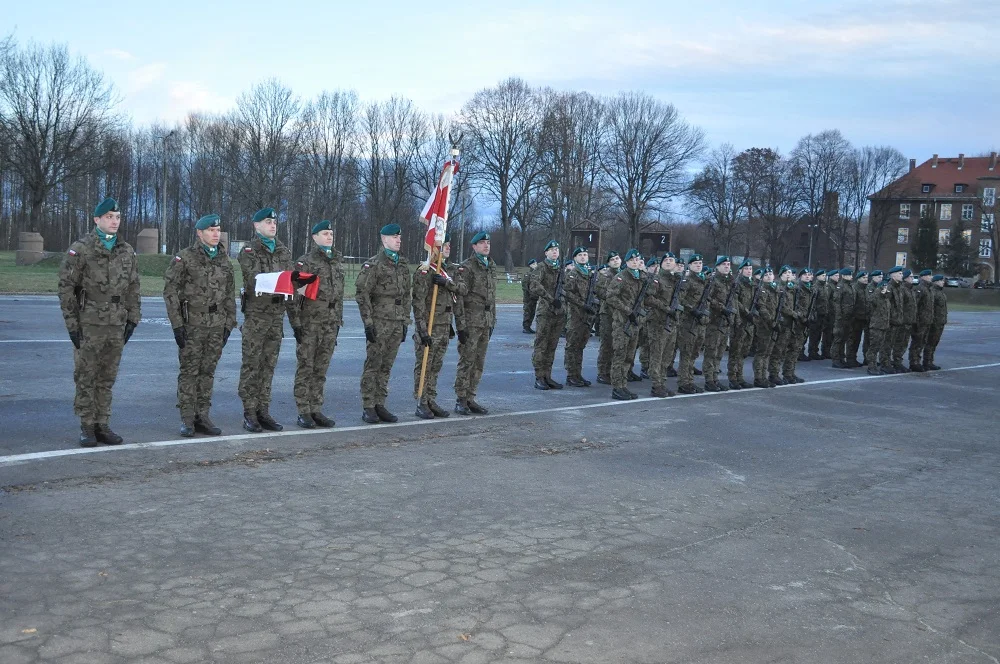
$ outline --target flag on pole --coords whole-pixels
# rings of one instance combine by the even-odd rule
[[[261,273],[255,276],[255,291],[256,295],[267,294],[285,295],[286,299],[297,293],[309,299],[316,300],[319,289],[319,278],[311,283],[296,288],[291,277],[292,271]],[[300,276],[308,278],[313,275],[300,271]]]
[[[450,189],[454,175],[458,170],[458,150],[453,149],[451,159],[445,163],[437,186],[420,215],[422,219],[428,226],[425,238],[424,248],[429,252],[435,247],[439,247],[443,245],[446,232]]]

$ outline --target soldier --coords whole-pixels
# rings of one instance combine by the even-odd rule
[[[893,373],[890,368],[891,360],[890,346],[886,338],[890,329],[891,299],[890,286],[889,282],[883,282],[881,271],[876,270],[871,273],[871,283],[866,291],[868,298],[868,307],[870,312],[868,329],[871,340],[869,344],[870,353],[867,374],[872,375],[880,375],[886,373]]]
[[[814,296],[812,289],[812,271],[807,267],[801,269],[798,274],[798,283],[794,285],[794,289],[791,295],[793,301],[789,345],[785,355],[782,367],[782,376],[786,384],[804,383],[805,380],[797,376],[796,370],[808,332],[808,319],[811,314],[812,303]]]
[[[122,352],[140,320],[139,280],[135,253],[129,244],[117,237],[121,216],[117,201],[108,197],[94,209],[95,231],[72,244],[60,268],[58,289],[61,308],[69,336],[74,346],[74,376],[75,388],[74,411],[81,421],[80,446],[93,447],[100,443],[119,446],[124,440],[109,428],[113,387],[117,375]]]
[[[666,387],[667,352],[672,354],[676,346],[678,314],[680,310],[680,296],[687,283],[675,273],[675,258],[671,252],[666,252],[660,261],[658,276],[653,276],[644,299],[650,313],[645,324],[649,346],[649,374],[652,380],[651,396],[662,398],[674,396],[674,392]]]
[[[833,354],[835,318],[835,314],[834,297],[837,293],[837,287],[840,282],[840,269],[832,269],[827,271],[827,284],[825,289],[826,299],[826,313],[822,338],[821,359],[833,359]]]
[[[777,383],[771,382],[768,377],[768,372],[772,349],[774,344],[773,335],[778,299],[778,287],[774,280],[774,274],[771,266],[766,266],[757,271],[764,285],[761,289],[757,307],[757,314],[754,318],[752,309],[751,316],[755,322],[755,328],[754,333],[757,344],[753,362],[754,387],[763,388],[776,387]]]
[[[852,284],[853,272],[852,268],[844,268],[839,271],[839,282],[835,285],[831,301],[831,307],[834,320],[832,361],[832,367],[842,369],[853,368],[846,362],[847,343],[853,321],[855,292]],[[855,360],[854,364],[860,367]]]
[[[712,282],[706,278],[703,268],[703,257],[699,254],[693,254],[688,261],[688,284],[683,293],[681,303],[683,307],[678,333],[678,345],[680,349],[680,359],[678,373],[678,392],[688,394],[694,394],[704,392],[703,388],[696,386],[693,381],[695,373],[694,363],[704,343],[706,325],[709,319],[709,302],[711,294]]]
[[[890,325],[886,340],[884,343],[887,348],[888,368],[882,372],[891,374],[899,372],[895,363],[895,349],[897,336],[905,333],[903,322],[903,304],[902,283],[903,267],[896,266],[888,271],[889,281]]]
[[[521,280],[523,299],[523,332],[526,334],[534,334],[535,330],[531,326],[534,320],[537,306],[538,298],[531,293],[530,284],[530,280],[534,275],[538,265],[537,259],[532,258],[527,263],[528,270],[526,271]]]
[[[611,281],[607,288],[605,301],[612,313],[613,356],[611,374],[613,390],[612,398],[620,400],[636,399],[638,395],[628,389],[628,368],[638,343],[638,331],[643,322],[642,304],[639,300],[646,275],[642,255],[635,249],[630,249],[625,256],[626,268],[620,271]]]
[[[931,292],[933,293],[934,311],[925,346],[922,365],[925,371],[930,370],[939,370],[940,366],[934,364],[934,355],[941,338],[943,330],[947,323],[948,308],[947,303],[947,297],[944,290],[944,275],[933,275]]]
[[[298,412],[297,425],[311,430],[317,426],[325,428],[333,427],[336,422],[322,413],[327,373],[343,320],[343,306],[345,279],[341,258],[333,249],[334,236],[331,221],[324,220],[315,224],[311,230],[314,247],[295,261],[295,270],[317,276],[319,289],[315,300],[298,295],[289,310],[289,321],[295,335],[297,364],[294,386],[294,395]]]
[[[649,361],[649,335],[646,324],[641,328],[637,347],[640,363],[640,371],[637,376],[639,381],[651,378],[648,371]],[[647,275],[654,277],[658,275],[660,262],[655,256],[651,256],[645,263],[645,271]],[[635,374],[633,369],[630,376]]]
[[[220,244],[221,228],[219,215],[212,214],[203,217],[195,224],[196,240],[193,246],[183,249],[166,269],[163,296],[177,346],[180,366],[177,387],[177,397],[181,420],[180,436],[191,437],[197,432],[217,436],[222,432],[209,418],[215,371],[224,347],[237,323],[234,272],[225,247]]]
[[[880,348],[873,348],[871,344],[873,333],[871,329],[871,322],[872,308],[874,304],[873,298],[883,278],[883,272],[877,269],[870,272],[868,285],[865,287],[864,294],[867,317],[865,335],[863,347],[863,359],[862,364],[865,366],[871,366],[872,356],[877,356],[880,351]]]
[[[599,338],[599,348],[597,364],[597,383],[611,384],[611,370],[613,354],[612,323],[612,310],[604,304],[608,286],[621,267],[622,260],[618,252],[610,251],[606,258],[606,265],[598,273],[598,278],[595,286],[600,304],[599,315],[600,322],[598,326]]]
[[[593,301],[597,275],[589,266],[589,254],[585,247],[578,247],[573,252],[574,268],[565,275],[565,294],[567,314],[567,327],[566,344],[564,352],[564,364],[567,374],[566,384],[572,387],[589,387],[592,383],[582,376],[583,353],[590,336],[592,316],[597,313],[599,304],[595,301],[588,303],[588,294]]]
[[[545,247],[545,260],[531,284],[532,292],[539,300],[541,307],[538,312],[538,320],[532,360],[535,376],[534,388],[542,390],[562,389],[563,385],[553,380],[551,374],[556,349],[566,321],[565,309],[563,307],[562,288],[557,288],[557,284],[561,284],[559,272],[563,267],[559,260],[559,244],[554,240],[550,240]]]
[[[827,275],[824,269],[816,269],[813,275],[812,291],[815,298],[812,317],[808,323],[808,338],[805,351],[806,358],[810,361],[823,359],[820,348],[827,311]]]
[[[905,354],[910,342],[913,327],[916,322],[916,301],[913,289],[913,279],[912,272],[908,269],[903,269],[901,286],[899,292],[901,300],[902,314],[902,327],[896,330],[894,337],[893,364],[896,373],[907,373],[911,370],[904,365]]]
[[[458,287],[444,267],[443,260],[441,270],[437,269],[439,254],[446,261],[450,253],[450,236],[446,235],[445,240],[440,250],[436,247],[432,250],[430,262],[421,263],[414,274],[412,289],[412,305],[416,332],[413,337],[415,354],[414,377],[414,398],[418,400],[416,415],[421,418],[448,417],[449,413],[436,403],[438,377],[451,337],[455,335],[452,325]],[[434,313],[433,325],[429,333],[427,327],[433,299]],[[423,368],[424,382],[422,393],[419,386]],[[438,288],[436,300],[433,293],[435,284]],[[427,348],[427,362],[425,368],[423,360]]]
[[[712,392],[728,391],[729,388],[718,381],[722,357],[726,351],[730,331],[731,321],[730,311],[735,312],[735,301],[738,285],[731,271],[731,262],[728,256],[718,256],[713,278],[714,282],[709,304],[709,318],[705,334],[705,348],[702,368],[705,376],[705,390]]]
[[[786,354],[791,351],[792,326],[796,313],[794,306],[795,286],[793,279],[794,275],[789,265],[783,265],[778,271],[777,300],[774,322],[775,328],[771,331],[774,342],[770,355],[768,367],[768,380],[776,385],[793,384],[794,380],[784,380],[781,376],[781,372],[784,366]]]
[[[411,303],[410,275],[406,259],[399,252],[401,241],[401,230],[398,224],[388,224],[380,229],[381,251],[364,262],[356,280],[356,299],[366,336],[366,357],[361,378],[362,418],[365,423],[395,422],[399,419],[385,408],[389,377],[400,345],[406,341]]]
[[[283,427],[273,419],[269,412],[272,380],[283,336],[283,319],[290,302],[282,295],[256,294],[256,278],[258,274],[285,271],[291,269],[292,257],[290,251],[276,238],[277,218],[274,208],[263,208],[253,216],[254,236],[239,254],[238,261],[242,270],[243,290],[242,363],[238,391],[244,407],[244,429],[256,433],[264,430],[281,431]]]
[[[739,268],[736,283],[737,290],[734,305],[736,311],[730,333],[730,342],[727,363],[727,376],[730,389],[749,389],[754,386],[744,379],[744,361],[749,348],[753,332],[754,317],[758,313],[752,310],[757,305],[754,301],[756,286],[752,278],[753,266],[749,259],[744,259]]]
[[[931,288],[932,271],[926,268],[919,273],[919,282],[913,287],[916,309],[916,321],[911,332],[911,342],[909,350],[909,365],[910,371],[923,372],[927,370],[923,365],[922,358],[934,316],[934,298]]]
[[[852,285],[853,295],[853,313],[848,316],[845,350],[845,364],[847,368],[858,368],[863,365],[857,361],[857,354],[862,342],[862,336],[867,326],[868,315],[866,291],[868,283],[868,278],[865,271],[859,271]]]
[[[459,295],[457,304],[456,317],[459,345],[459,359],[454,387],[457,399],[454,412],[464,415],[475,414],[486,415],[488,410],[476,402],[477,389],[483,373],[488,344],[496,324],[496,301],[497,265],[490,257],[491,241],[488,233],[480,232],[472,238],[473,254],[458,269],[456,281]],[[538,275],[534,275],[531,280],[533,288]]]

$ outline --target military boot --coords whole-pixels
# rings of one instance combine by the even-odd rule
[[[705,391],[710,392],[719,392],[723,391],[721,385],[716,382],[712,381],[707,381],[705,384]]]
[[[312,429],[316,428],[316,424],[312,417],[311,413],[306,412],[304,413],[299,413],[297,417],[297,425],[302,428],[308,429]]]
[[[862,365],[857,361],[856,356],[848,359],[845,365],[848,369],[860,368]]]
[[[215,425],[210,418],[207,412],[196,416],[194,420],[194,428],[196,432],[198,432],[209,435],[220,435],[222,432],[221,428]]]
[[[257,410],[257,420],[262,428],[272,431],[283,431],[283,426],[274,420],[269,413],[267,407]]]
[[[435,415],[430,409],[426,401],[420,401],[416,409],[415,414],[418,417],[422,419],[434,419]]]
[[[703,371],[696,367],[693,370],[693,374],[696,376],[701,376],[703,375]]]
[[[316,425],[320,427],[327,428],[331,428],[335,426],[335,421],[332,419],[326,416],[320,411],[316,411],[311,413],[312,418]]]
[[[638,375],[632,370],[630,369],[627,375],[627,382],[642,382],[642,377]]]
[[[651,392],[651,396],[659,398],[665,398],[675,396],[674,392],[662,385],[652,387]]]
[[[627,390],[623,388],[614,388],[612,391],[612,398],[618,400],[631,400],[632,398],[631,393]]]
[[[610,376],[601,374],[598,374],[597,379],[596,379],[598,383],[603,384],[610,385],[611,381]]]
[[[741,377],[739,383],[740,389],[751,389],[756,386],[755,385],[749,382],[742,378]]]
[[[785,384],[784,380],[780,376],[774,375],[769,375],[768,380],[773,386],[780,386]]]
[[[254,433],[261,433],[263,430],[258,420],[256,412],[252,410],[244,410],[243,419],[243,427],[248,431]]]
[[[481,415],[486,415],[489,411],[484,407],[480,405],[473,399],[467,399],[467,406],[469,410],[472,414]]]
[[[535,334],[535,330],[533,329],[529,326],[525,327],[523,327],[523,333],[528,334]]]
[[[589,381],[584,381],[583,377],[573,376],[568,376],[566,381],[566,385],[573,387],[585,387],[589,386]]]
[[[536,377],[534,384],[534,389],[545,390],[549,390],[550,388],[547,382],[544,377]]]
[[[813,361],[818,361],[824,359],[819,353],[810,353],[808,356],[808,360]]]
[[[755,378],[753,382],[753,387],[758,388],[767,388],[773,386],[765,379],[761,379]]]
[[[428,407],[435,417],[442,418],[449,417],[450,413],[442,408],[437,404],[435,400],[431,399],[428,402]]]
[[[931,363],[924,366],[929,367],[930,370],[935,371],[939,370],[942,368],[931,361]]]
[[[374,408],[364,408],[362,417],[363,421],[367,423],[372,424],[380,423],[380,420]]]
[[[677,377],[678,375],[676,370],[672,365],[667,368],[666,372],[666,376],[669,377]]]
[[[831,366],[831,368],[840,369],[845,369],[848,367],[847,366],[838,360],[833,360]]]
[[[732,390],[738,390],[742,389],[739,379],[730,378],[728,381],[728,387]]]
[[[698,394],[699,392],[695,385],[691,384],[683,384],[678,386],[678,393],[683,394]]]
[[[454,408],[455,413],[462,415],[469,415],[471,414],[469,409],[467,400],[463,398],[458,398],[456,401],[455,410]],[[538,383],[540,379],[536,379],[536,389],[548,389],[548,386],[542,387],[538,387]]]
[[[182,437],[193,437],[195,433],[195,424],[193,416],[182,417],[182,421],[179,432]]]
[[[882,370],[875,365],[871,365],[867,370],[868,375],[873,375],[877,376],[882,374]]]
[[[387,410],[384,406],[380,404],[376,404],[374,409],[379,419],[384,422],[393,423],[397,422],[398,418],[393,414]]]
[[[106,424],[95,424],[94,429],[97,440],[102,443],[109,445],[121,445],[123,441],[122,437],[117,434]]]
[[[558,382],[551,378],[552,377],[548,375],[544,377],[545,384],[546,383],[550,389],[563,389],[563,384]]]
[[[922,365],[918,364],[911,363],[909,366],[909,371],[912,372],[924,372],[925,370]]]
[[[81,432],[79,440],[80,447],[95,447],[98,445],[98,441],[96,437],[95,428],[94,424],[81,423]]]

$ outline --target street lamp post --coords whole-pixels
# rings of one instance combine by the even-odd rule
[[[807,266],[812,270],[813,238],[814,229],[818,228],[819,224],[808,224],[807,226],[809,229],[809,244]]]
[[[160,237],[161,253],[165,254],[167,250],[166,223],[166,194],[167,182],[166,159],[166,144],[167,140],[176,134],[176,130],[171,130],[169,133],[159,138],[162,143],[162,184],[160,214]]]

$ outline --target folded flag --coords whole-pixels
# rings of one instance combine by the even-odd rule
[[[269,294],[284,295],[287,299],[297,293],[309,299],[316,300],[319,289],[319,280],[317,279],[308,284],[297,286],[292,278],[293,271],[284,271],[257,274],[255,278],[255,295]],[[309,273],[300,272],[298,276],[307,278],[313,276]]]

